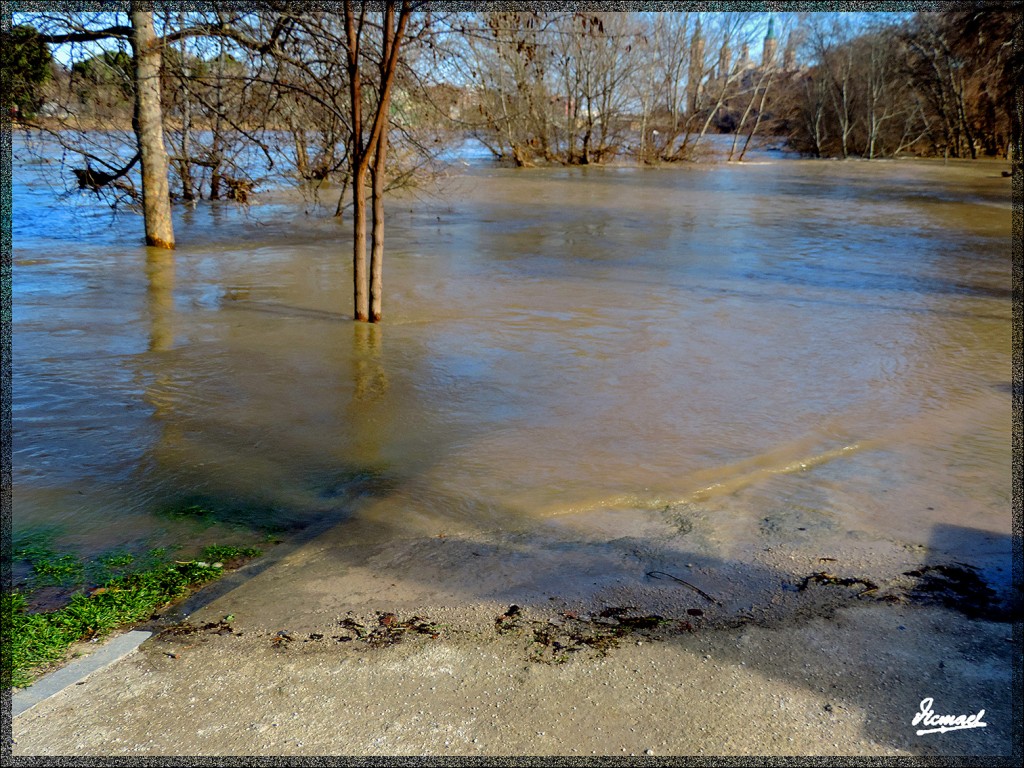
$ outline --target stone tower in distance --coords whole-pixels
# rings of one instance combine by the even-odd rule
[[[795,69],[796,55],[796,45],[795,32],[791,32],[787,39],[787,44],[783,54],[783,68],[787,71],[791,71]]]
[[[777,50],[777,39],[774,28],[774,17],[769,17],[768,27],[766,35],[763,42],[762,67],[767,67],[774,64]]]
[[[701,83],[703,72],[705,43],[702,33],[700,18],[698,16],[693,36],[690,43],[688,80],[687,89],[687,110],[689,114],[694,114],[697,110]]]

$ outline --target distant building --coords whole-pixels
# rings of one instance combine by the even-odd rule
[[[769,17],[768,29],[763,42],[763,49],[761,67],[767,67],[774,64],[777,50],[777,40],[774,29],[774,17]]]
[[[750,68],[753,66],[750,54],[749,43],[744,42],[741,49],[741,53],[739,61],[737,63],[737,70],[742,71]]]
[[[725,88],[730,94],[714,116],[714,123],[719,132],[730,133],[736,130],[751,98],[765,86],[766,76],[770,71],[773,78],[790,78],[798,75],[800,71],[796,62],[796,50],[799,39],[799,30],[794,30],[787,37],[780,64],[778,35],[775,28],[774,17],[769,17],[766,33],[763,39],[760,63],[755,63],[751,55],[749,44],[743,43],[739,58],[731,64],[731,52],[726,41],[721,50],[715,78],[706,82],[703,89],[711,93],[721,93]],[[748,115],[748,121],[756,116],[756,109],[753,115]],[[688,103],[692,109],[694,103],[691,99]]]
[[[700,19],[698,18],[696,24],[694,35],[691,40],[687,92],[687,111],[690,115],[697,111],[699,94],[701,89],[701,83],[703,76],[703,64],[705,43],[702,33]]]
[[[783,70],[787,72],[791,72],[796,70],[796,56],[797,32],[794,30],[788,35],[786,47],[783,56]]]
[[[717,75],[718,78],[724,78],[728,76],[731,68],[731,52],[728,40],[726,40],[723,45],[720,51]]]
[[[778,37],[774,17],[770,16],[763,41],[760,62],[756,63],[752,57],[749,43],[744,42],[735,61],[728,40],[724,41],[718,55],[717,65],[709,73],[704,70],[706,41],[699,18],[690,41],[688,77],[684,95],[684,109],[689,116],[710,108],[706,94],[715,94],[714,101],[724,90],[730,94],[715,116],[715,124],[719,131],[733,132],[743,111],[740,101],[745,105],[751,92],[762,87],[766,73],[771,70],[773,77],[794,77],[798,72],[795,55],[800,33],[796,29],[788,34],[780,62]]]

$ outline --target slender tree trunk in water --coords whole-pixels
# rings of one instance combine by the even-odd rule
[[[303,128],[293,121],[292,127],[296,156],[296,168],[300,176],[303,180],[307,180],[311,178],[308,162],[308,151]]]
[[[179,172],[181,177],[182,191],[182,199],[187,202],[191,202],[195,200],[191,168],[190,154],[191,148],[191,100],[189,90],[190,69],[187,62],[187,50],[185,38],[181,42],[181,75],[180,86],[182,90],[182,137],[181,141],[182,153]],[[185,18],[183,13],[179,13],[178,20],[180,29],[185,27]]]
[[[133,52],[135,83],[135,104],[133,124],[141,154],[143,207],[147,245],[170,249],[175,248],[168,181],[168,161],[163,138],[160,84],[161,53],[153,25],[152,3],[134,1],[129,4],[132,29],[131,44]]]
[[[395,3],[391,0],[384,5],[383,38],[378,102],[369,122],[368,140],[363,141],[364,126],[361,99],[361,79],[359,65],[360,36],[367,6],[364,1],[357,26],[352,0],[345,3],[345,18],[352,121],[350,164],[353,169],[354,235],[353,266],[355,317],[357,321],[380,321],[383,253],[383,197],[385,177],[384,164],[386,157],[389,106],[400,45],[411,11],[410,3],[404,1],[395,27]],[[373,163],[373,248],[372,287],[368,284],[366,271],[366,175],[372,159]],[[371,318],[370,292],[375,296]]]
[[[370,322],[379,322],[382,317],[382,284],[384,248],[384,211],[385,167],[387,147],[387,133],[381,132],[371,174],[372,193],[372,243],[370,273]]]
[[[728,157],[727,162],[733,161],[738,144],[739,138],[744,127],[757,95],[757,86],[755,86],[747,105],[741,117],[739,122],[734,131],[734,135]]]
[[[765,83],[754,124],[750,132],[747,137],[739,156],[738,161],[742,162],[755,133],[758,128],[764,113],[764,108],[769,89],[772,83],[772,79],[770,75]]]
[[[190,158],[191,144],[191,112],[187,85],[183,84],[184,99],[182,107],[182,155],[179,172],[181,176],[182,192],[182,199],[187,202],[195,201],[195,194],[193,184]]]
[[[367,274],[366,249],[366,166],[357,169],[353,183],[353,222],[354,236],[353,247],[354,319],[358,321],[365,321],[369,319],[369,304]]]
[[[382,318],[383,263],[384,253],[384,195],[386,184],[386,159],[388,147],[388,126],[390,107],[390,89],[383,89],[378,108],[378,118],[383,121],[375,146],[372,173],[372,204],[373,208],[371,261],[370,270],[370,322],[379,322]],[[393,26],[394,6],[390,5],[386,7],[383,29],[383,42],[380,69],[380,81],[382,85],[387,82],[393,71],[393,67],[389,70],[389,63],[393,57],[393,48],[399,44]]]
[[[357,28],[352,1],[345,3],[345,26],[347,38],[348,69],[352,115],[351,136],[351,166],[353,170],[353,283],[354,317],[355,321],[367,321],[369,316],[369,303],[366,267],[366,197],[365,180],[367,169],[365,154],[369,148],[363,145],[362,99],[361,76],[359,69],[359,49],[363,18],[361,14]],[[365,15],[365,4],[362,10]]]
[[[335,211],[334,216],[338,218],[342,217],[344,206],[344,200],[350,179],[350,172],[346,172],[342,181],[342,185]]]
[[[222,93],[223,75],[223,66],[225,55],[225,45],[222,37],[219,41],[219,53],[217,57],[215,87],[215,112],[210,157],[211,163],[210,200],[220,200],[221,171],[223,162],[223,135],[222,131],[223,115],[223,97]]]
[[[640,164],[644,164],[646,157],[646,149],[645,142],[646,136],[647,114],[646,106],[644,107],[641,119],[639,154],[638,159]]]

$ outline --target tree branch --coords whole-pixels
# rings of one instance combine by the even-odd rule
[[[112,38],[119,38],[128,39],[132,32],[131,27],[117,25],[98,30],[66,33],[60,34],[39,34],[38,39],[41,43],[56,45],[69,43],[88,42]]]

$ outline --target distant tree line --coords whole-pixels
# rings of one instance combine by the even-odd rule
[[[411,17],[415,43],[397,63],[388,119],[401,139],[390,162],[406,182],[439,145],[473,135],[498,157],[522,166],[543,163],[586,164],[625,158],[648,163],[687,160],[699,155],[705,135],[733,134],[731,159],[739,158],[754,136],[764,136],[807,155],[870,158],[906,154],[960,157],[1007,156],[1020,141],[1020,109],[1014,87],[1022,78],[1020,14],[1000,4],[980,4],[898,17],[823,13],[787,14],[777,28],[769,14],[734,13],[484,12],[432,16],[426,3]],[[179,11],[157,14],[157,28],[193,31],[165,41],[161,64],[161,97],[175,196],[183,200],[242,196],[255,183],[253,157],[262,156],[264,169],[306,182],[334,181],[352,192],[350,101],[343,15],[267,1],[244,13]],[[69,69],[53,61],[45,35],[97,28],[97,14],[28,14],[4,44],[4,72],[11,106],[22,119],[58,118],[62,129],[127,129],[132,121],[134,80],[127,33],[110,37],[102,51],[84,47]],[[276,28],[273,48],[250,45]],[[339,194],[335,212],[343,211],[345,194]]]
[[[918,13],[896,24],[875,23],[866,29],[854,30],[843,15],[811,18],[802,31],[807,68],[791,78],[772,103],[780,119],[775,129],[793,148],[813,156],[860,156],[868,158],[906,154],[959,157],[995,156],[1021,158],[1021,102],[1017,91],[1024,78],[1024,53],[1022,47],[1021,12],[1005,4],[964,4],[938,13]]]

